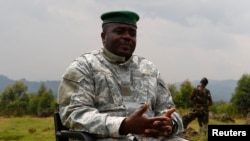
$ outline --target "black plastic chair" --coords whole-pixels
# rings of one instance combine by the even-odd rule
[[[90,133],[84,132],[71,131],[62,124],[59,113],[57,112],[55,112],[54,115],[54,121],[55,131],[56,141],[69,141],[69,138],[80,139],[78,140],[87,141],[95,141],[95,138]]]

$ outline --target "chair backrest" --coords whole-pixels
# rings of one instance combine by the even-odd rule
[[[54,115],[54,120],[55,126],[57,129],[55,130],[59,131],[63,130],[67,130],[69,129],[64,126],[63,125],[61,121],[60,116],[58,112],[55,112]]]
[[[58,112],[55,112],[54,115],[54,121],[55,131],[56,141],[68,141],[68,138],[62,137],[60,135],[61,130],[67,130],[69,129],[64,126],[63,125],[61,121],[60,116]]]

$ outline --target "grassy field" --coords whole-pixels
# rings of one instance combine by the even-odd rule
[[[28,117],[16,118],[6,118],[0,117],[0,141],[55,141],[53,117],[43,118]],[[207,137],[203,135],[202,135],[191,136],[190,140],[197,141],[207,141]],[[191,127],[197,131],[199,130],[197,121],[195,119],[194,121],[190,123],[189,127]],[[211,119],[210,120],[210,124],[230,124],[228,123],[222,123],[218,121]],[[246,121],[243,119],[236,119],[235,125],[236,124],[242,124]]]
[[[18,118],[6,118],[0,117],[0,141],[55,141],[54,130],[54,126],[53,117],[45,118],[26,117]]]

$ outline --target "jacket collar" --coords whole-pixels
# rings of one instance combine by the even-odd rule
[[[105,48],[103,48],[102,47],[104,56],[109,62],[117,64],[124,63],[126,62],[126,58],[124,57],[119,56],[112,53]]]

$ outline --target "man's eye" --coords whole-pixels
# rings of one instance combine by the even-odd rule
[[[136,36],[136,32],[133,31],[129,32],[129,33],[131,37],[135,37]]]
[[[119,34],[119,35],[124,33],[124,31],[122,30],[115,30],[116,33]]]
[[[127,30],[121,29],[117,29],[113,31],[115,32],[113,33],[119,34],[117,35],[121,35],[126,34],[126,31],[131,37],[135,37],[136,35],[136,31],[134,30]]]

